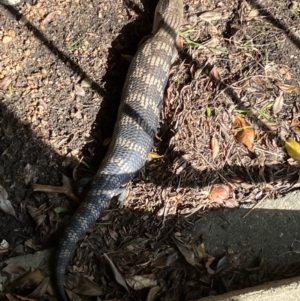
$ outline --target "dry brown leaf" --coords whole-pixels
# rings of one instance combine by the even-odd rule
[[[6,190],[0,185],[0,209],[4,212],[8,214],[13,215],[15,218],[16,216],[16,214],[14,209],[10,201],[7,199],[8,195]]]
[[[38,286],[46,277],[46,275],[42,272],[39,270],[32,270],[34,271],[30,271],[20,278],[11,284],[9,287],[10,290],[21,289],[25,287],[27,288],[34,287]]]
[[[2,272],[5,272],[11,274],[22,274],[26,272],[26,270],[21,266],[13,264],[8,264],[4,269],[3,267]]]
[[[67,289],[65,290],[69,299],[67,300],[76,301],[82,301],[82,298],[75,293],[74,293],[71,291]]]
[[[205,250],[204,243],[203,243],[199,244],[200,245],[194,247],[194,253],[196,254],[196,258],[197,258],[202,261],[203,259],[205,262],[205,259],[207,255]]]
[[[83,96],[85,96],[85,92],[83,88],[81,86],[77,85],[75,85],[75,91],[76,95]]]
[[[107,255],[108,254],[103,253],[103,254],[105,258],[109,264],[114,275],[116,281],[124,288],[125,288],[128,293],[130,292],[130,291],[125,279],[118,269],[114,263]]]
[[[284,102],[283,96],[283,92],[281,90],[280,93],[278,97],[277,96],[273,105],[273,110],[274,114],[276,114],[280,112],[282,110]]]
[[[283,65],[279,65],[280,71],[281,72],[283,76],[285,76],[286,79],[289,80],[291,79],[291,75],[289,71],[289,68],[287,66]]]
[[[178,35],[176,39],[176,43],[175,41],[176,47],[180,50],[184,49],[183,48],[184,39],[179,35]]]
[[[163,268],[170,265],[177,260],[178,256],[178,254],[175,250],[171,249],[168,249],[170,250],[160,252],[152,262],[151,265],[154,267],[159,268]]]
[[[48,204],[44,203],[38,208],[36,208],[29,205],[27,207],[28,212],[35,221],[38,227],[42,225],[43,225],[44,222],[47,216],[46,215],[46,209],[47,205]]]
[[[12,80],[10,76],[7,76],[2,79],[0,79],[0,89],[4,90],[4,91],[8,89],[9,85],[10,85]]]
[[[235,208],[239,206],[239,205],[238,201],[237,201],[233,199],[228,199],[230,200],[224,200],[224,207],[229,208]]]
[[[12,41],[13,38],[9,36],[3,36],[2,40],[3,44],[7,44]]]
[[[0,244],[0,254],[3,254],[9,251],[9,243],[4,239],[3,239]]]
[[[249,13],[247,17],[246,18],[247,21],[249,21],[253,19],[259,15],[259,10],[255,9],[252,9]]]
[[[7,299],[10,301],[39,301],[36,299],[30,298],[14,294],[9,294],[11,293],[7,294],[6,295]]]
[[[291,123],[291,126],[294,127],[300,127],[300,122],[298,121],[294,121],[294,119]]]
[[[187,262],[193,266],[195,266],[195,255],[193,251],[188,248],[184,246],[180,243],[175,240],[174,240],[178,248],[181,253],[185,258]]]
[[[19,301],[22,300],[18,298],[14,295],[10,293],[8,293],[5,295],[8,301]]]
[[[156,299],[158,295],[162,290],[163,288],[160,286],[153,286],[155,287],[151,287],[149,290],[146,301],[152,301],[156,300]]]
[[[221,19],[222,19],[222,12],[218,11],[208,11],[201,13],[199,16],[200,19],[207,22],[217,21]]]
[[[243,181],[243,179],[237,175],[235,174],[231,174],[230,177],[233,182],[238,183],[242,183]]]
[[[33,292],[26,296],[28,298],[33,298],[37,300],[40,300],[44,295],[47,291],[48,287],[50,284],[50,277],[46,277],[46,278],[41,281],[41,282]]]
[[[221,81],[221,78],[218,68],[215,66],[211,69],[210,74],[214,80]]]
[[[40,247],[37,245],[36,244],[36,243],[34,239],[32,238],[30,238],[25,241],[25,246],[30,248],[34,250],[36,250]]]
[[[199,245],[194,247],[193,249],[196,256],[197,264],[198,268],[201,267],[205,267],[210,274],[215,274],[213,270],[212,272],[210,268],[211,263],[213,262],[215,258],[207,253],[206,252],[205,248],[204,243],[202,243]],[[209,272],[211,271],[211,273]]]
[[[216,37],[213,37],[207,41],[203,43],[206,47],[216,48],[216,47],[220,45],[220,40],[219,38],[215,36]]]
[[[73,274],[68,274],[66,277],[66,285],[69,290],[73,293],[79,294],[87,296],[98,296],[103,294],[103,288],[94,282],[85,277],[83,277],[79,274],[71,275]]]
[[[250,149],[252,149],[254,141],[255,136],[255,132],[252,126],[247,123],[243,117],[236,117],[235,121],[234,121],[233,125],[238,131],[235,136],[238,141],[242,143],[247,147]]]
[[[214,159],[218,156],[219,152],[219,145],[218,140],[214,137],[213,136],[211,142],[212,154],[212,158]]]
[[[215,202],[219,204],[223,204],[223,202],[229,198],[230,194],[230,187],[226,185],[222,184],[221,185],[217,185],[212,188],[208,197],[212,202]]]
[[[215,275],[218,274],[222,273],[231,269],[238,268],[241,262],[241,258],[240,254],[227,254],[220,259],[217,265]]]
[[[283,91],[283,92],[290,93],[294,91],[298,90],[299,87],[295,86],[296,85],[291,85],[280,82],[277,82],[275,83],[277,87]]]
[[[117,241],[118,237],[118,232],[113,229],[112,227],[108,227],[108,229],[110,237],[116,241]]]
[[[182,199],[180,195],[176,196],[173,196],[167,199],[164,206],[157,212],[157,216],[163,216],[176,215],[177,210],[178,206],[178,204],[182,203]]]
[[[73,193],[74,180],[73,179],[68,177],[64,175],[62,175],[62,179],[63,187],[67,190],[68,190]]]
[[[215,257],[211,256],[213,255],[208,255],[206,259],[205,265],[205,269],[206,268],[209,275],[213,275],[215,272],[216,271],[212,269],[211,266],[214,261],[215,261]]]
[[[210,24],[210,25],[207,26],[207,30],[209,34],[211,37],[218,36],[219,34],[217,27],[214,27],[216,26]]]
[[[157,285],[157,281],[155,276],[152,274],[148,275],[136,275],[129,277],[126,278],[126,280],[129,286],[135,290],[140,290],[146,288],[152,287]]]
[[[8,36],[13,37],[11,38],[15,38],[16,36],[16,35],[15,31],[11,29],[12,30],[10,30],[7,32]]]

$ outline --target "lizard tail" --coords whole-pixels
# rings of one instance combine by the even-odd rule
[[[114,182],[108,181],[109,176],[106,176],[106,180],[101,179],[103,175],[99,175],[92,186],[98,186],[97,189],[91,189],[84,201],[79,207],[75,215],[71,218],[70,222],[63,232],[59,242],[54,273],[55,277],[56,288],[60,297],[61,297],[63,301],[68,301],[64,287],[65,271],[69,261],[78,241],[85,232],[95,223],[99,216],[106,207],[113,196],[118,187],[109,187],[108,183],[113,184],[117,184]]]

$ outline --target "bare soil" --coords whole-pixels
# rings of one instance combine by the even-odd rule
[[[144,300],[152,294],[151,300],[189,300],[220,292],[212,279],[211,257],[199,241],[191,241],[186,234],[203,213],[216,208],[250,207],[267,197],[277,197],[298,188],[299,164],[286,153],[285,142],[290,138],[300,141],[299,87],[300,63],[300,5],[298,1],[230,1],[186,0],[184,6],[185,19],[178,44],[182,44],[178,58],[170,72],[170,79],[165,95],[160,127],[153,148],[153,152],[140,174],[127,187],[130,192],[122,209],[114,202],[80,243],[67,271],[71,299],[76,300],[76,294],[88,295],[87,290],[76,291],[76,284],[86,276],[102,288],[93,292],[101,300],[120,299]],[[38,0],[35,5],[24,3],[14,7],[0,5],[0,184],[6,191],[16,213],[16,217],[0,211],[0,238],[8,242],[9,248],[0,254],[3,259],[55,246],[59,230],[74,212],[78,204],[61,194],[34,192],[30,184],[62,185],[62,174],[75,181],[94,175],[105,155],[114,124],[121,92],[131,56],[135,53],[140,40],[150,32],[156,1],[137,0],[119,1],[102,0],[84,1],[79,0],[53,1]],[[127,280],[131,293],[115,280],[119,274]],[[254,284],[250,281],[242,281],[233,288],[225,285],[227,290]],[[112,269],[103,256],[104,251],[113,261],[117,269]],[[54,300],[49,290],[38,296]],[[28,295],[30,289],[16,291],[21,295]],[[237,117],[245,123],[236,126]],[[231,268],[238,268],[236,261]]]

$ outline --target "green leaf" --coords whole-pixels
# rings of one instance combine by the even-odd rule
[[[112,139],[112,137],[110,137],[106,138],[103,142],[103,146],[105,146],[109,145]]]
[[[131,62],[133,59],[133,55],[123,54],[120,55],[124,58],[124,59],[130,63],[131,63]]]
[[[54,208],[54,211],[59,214],[60,213],[68,212],[68,209],[65,207],[58,207]]]
[[[207,107],[206,110],[207,115],[209,118],[212,114],[212,109],[209,107]]]

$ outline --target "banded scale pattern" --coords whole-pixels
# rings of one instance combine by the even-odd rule
[[[64,286],[64,273],[77,242],[87,229],[93,225],[101,213],[107,206],[112,197],[117,194],[121,185],[128,183],[143,166],[153,144],[153,139],[159,123],[159,114],[162,103],[164,90],[166,86],[170,67],[177,53],[175,42],[183,17],[183,0],[160,0],[156,8],[152,33],[149,38],[145,40],[137,52],[130,66],[125,82],[113,136],[107,154],[100,167],[91,185],[90,191],[65,229],[58,245],[55,272],[55,281],[59,294],[63,301],[67,301]]]

